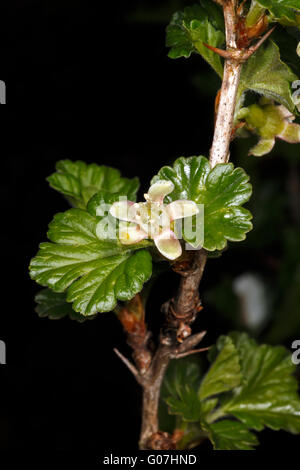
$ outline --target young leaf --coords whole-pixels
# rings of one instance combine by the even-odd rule
[[[170,363],[162,385],[161,398],[169,405],[169,413],[179,415],[186,421],[199,421],[201,404],[197,396],[197,391],[199,386],[201,374],[201,363],[198,357],[188,357],[177,360],[172,360]]]
[[[272,100],[274,100],[283,105],[291,112],[295,112],[295,105],[292,98],[291,91],[291,83],[298,78],[290,69],[287,65],[280,60],[279,48],[271,40],[265,45],[261,46],[255,54],[249,58],[243,67],[240,82],[238,94],[240,98],[246,90],[251,90]]]
[[[291,360],[291,354],[283,346],[273,347],[264,344],[260,346],[246,334],[234,333],[230,335],[239,353],[241,366],[241,371],[244,378],[243,383],[236,390],[233,397],[229,397],[222,404],[225,413],[233,415],[240,420],[247,426],[260,431],[265,426],[275,430],[282,429],[295,433],[300,433],[300,400],[297,392],[298,384],[293,374],[295,367]]]
[[[204,427],[210,434],[210,438],[217,449],[246,449],[245,445],[255,445],[250,442],[254,437],[247,429],[261,430],[266,426],[274,430],[283,429],[295,433],[300,433],[300,401],[297,391],[297,381],[292,375],[296,367],[292,364],[290,354],[282,347],[274,347],[266,345],[259,346],[255,341],[249,338],[247,334],[235,332],[226,337],[220,337],[215,348],[210,351],[210,356],[215,359],[211,369],[217,363],[224,347],[228,344],[233,343],[239,359],[240,367],[240,383],[236,383],[235,387],[220,395],[220,406],[212,408],[201,421]],[[245,438],[248,444],[239,442],[238,435]],[[238,423],[229,418],[239,419]],[[243,447],[230,447],[235,445]],[[227,382],[225,376],[223,382]],[[221,417],[223,421],[218,421]]]
[[[61,160],[56,165],[56,172],[49,176],[47,179],[51,187],[62,193],[70,202],[73,207],[84,209],[92,196],[101,190],[107,191],[111,193],[118,193],[127,196],[129,200],[135,200],[137,191],[139,187],[139,183],[138,178],[128,179],[121,176],[119,170],[104,165],[90,164],[88,165],[82,161],[78,161],[74,162],[69,160]]]
[[[258,441],[255,435],[249,431],[245,425],[241,423],[236,421],[226,420],[222,420],[212,424],[208,429],[209,431],[209,436],[214,446],[214,450],[253,450],[253,446],[258,445]]]
[[[252,217],[250,212],[240,206],[249,200],[252,190],[248,175],[240,168],[234,168],[233,164],[220,164],[211,169],[208,161],[204,156],[186,158],[182,157],[176,160],[173,167],[164,166],[152,180],[151,184],[161,179],[170,179],[176,188],[165,199],[166,203],[181,199],[188,199],[200,204],[204,204],[204,239],[203,246],[207,251],[222,250],[227,246],[227,240],[234,241],[244,240],[247,232],[253,227],[250,221]],[[185,232],[183,232],[183,237],[187,242],[192,243]]]
[[[260,431],[266,426],[276,430],[282,429],[295,433],[300,433],[300,399],[297,393],[297,382],[293,375],[295,367],[292,363],[290,354],[282,347],[275,347],[264,345],[260,346],[246,334],[237,332],[219,338],[215,347],[211,349],[209,354],[212,364],[199,387],[200,375],[197,371],[190,368],[186,373],[177,373],[176,367],[169,371],[168,385],[167,390],[163,385],[163,393],[168,390],[171,395],[166,399],[169,406],[169,412],[177,415],[176,422],[176,427],[184,431],[183,443],[199,442],[207,433],[215,449],[242,450],[250,449],[257,444],[257,438],[249,429]]]
[[[190,439],[194,440],[196,434],[203,437],[203,432],[205,435],[205,431],[200,425],[200,421],[216,407],[218,400],[213,398],[205,401],[201,401],[198,392],[201,376],[201,358],[195,356],[171,361],[164,379],[162,388],[161,397],[168,405],[169,414],[177,415],[177,427],[184,430],[185,434],[184,440],[185,444]],[[190,427],[190,423],[197,423],[196,428],[194,424]]]
[[[72,209],[62,213],[57,214],[49,226],[48,237],[53,243],[41,243],[39,252],[31,262],[30,269],[31,277],[43,286],[47,286],[57,292],[67,292],[67,302],[73,302],[73,309],[84,315],[93,315],[98,312],[112,311],[118,300],[129,300],[142,289],[144,283],[150,278],[152,266],[150,253],[140,248],[150,245],[147,241],[128,247],[124,247],[115,239],[102,238],[102,231],[97,228],[104,221],[81,209]]]
[[[267,9],[271,15],[271,21],[277,21],[284,25],[289,26],[300,26],[300,7],[299,0],[256,0],[256,3]]]
[[[72,309],[71,304],[67,302],[65,293],[59,293],[55,292],[48,288],[46,288],[37,293],[35,297],[35,301],[37,304],[35,310],[41,318],[47,317],[52,320],[60,319],[69,316],[73,320],[80,322],[85,322],[87,318],[91,319],[96,317],[95,316],[87,317],[76,312]]]
[[[169,412],[172,414],[181,415],[185,421],[190,421],[194,422],[200,420],[201,408],[201,404],[197,395],[197,392],[187,384],[185,384],[180,392],[180,396],[176,397],[169,397],[166,401],[169,407]]]
[[[241,375],[238,352],[231,339],[227,338],[221,345],[217,343],[217,348],[219,349],[219,353],[202,381],[198,394],[201,400],[218,394],[227,391],[231,390],[239,385],[241,381]]]
[[[221,60],[219,56],[204,46],[203,42],[212,46],[219,47],[223,44],[225,37],[223,32],[224,24],[221,11],[218,6],[213,4],[210,0],[201,0],[200,5],[194,5],[174,14],[169,26],[167,28],[166,46],[171,48],[169,53],[169,57],[174,58],[184,57],[188,58],[193,51],[200,54],[212,67],[216,71],[221,78],[223,74],[223,68]]]
[[[163,381],[162,389],[161,393],[161,397],[165,399],[171,396],[177,396],[181,394],[182,389],[186,383],[191,387],[197,390],[200,382],[201,374],[201,363],[198,357],[188,357],[186,358],[172,360],[169,365]]]

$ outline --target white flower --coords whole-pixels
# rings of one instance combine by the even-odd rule
[[[173,230],[173,221],[194,215],[199,212],[195,202],[187,200],[178,200],[164,206],[163,199],[174,190],[174,186],[172,182],[167,180],[159,180],[150,187],[148,193],[144,195],[146,202],[136,203],[129,201],[120,201],[113,204],[110,209],[110,214],[116,218],[125,222],[120,224],[119,233],[119,238],[122,244],[128,245],[137,243],[144,239],[148,238],[153,239],[156,246],[162,255],[171,260],[178,258],[182,253],[181,245],[176,235]],[[128,222],[133,223],[128,226]]]

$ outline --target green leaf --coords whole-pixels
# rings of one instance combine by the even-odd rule
[[[41,318],[47,317],[52,320],[60,319],[69,316],[71,320],[75,320],[79,322],[83,322],[87,320],[87,318],[92,319],[96,316],[86,317],[76,312],[72,309],[71,305],[67,302],[65,293],[59,293],[55,292],[48,288],[46,288],[37,293],[35,297],[35,301],[37,304],[35,310]]]
[[[92,215],[103,218],[103,217],[108,216],[109,218],[109,209],[114,202],[118,201],[122,194],[118,193],[113,194],[104,190],[101,190],[96,193],[89,201],[87,205],[87,211]],[[111,220],[115,221],[115,218],[111,219]]]
[[[172,360],[169,366],[163,382],[161,394],[161,398],[165,400],[169,407],[169,413],[179,415],[184,422],[195,422],[199,424],[202,419],[216,407],[218,400],[214,399],[206,400],[201,402],[198,392],[201,376],[202,365],[200,357],[195,356],[177,360]],[[187,439],[192,429],[185,424],[181,423],[186,435],[185,440]],[[201,435],[203,435],[203,429],[199,429]],[[195,427],[192,433],[194,437]],[[179,426],[179,420],[176,425]]]
[[[197,392],[193,389],[186,383],[182,388],[179,398],[169,397],[166,401],[169,407],[169,413],[178,415],[176,414],[182,415],[182,418],[186,421],[199,421],[201,412],[201,404],[197,396]]]
[[[241,375],[238,352],[231,339],[227,337],[223,344],[217,343],[217,348],[219,353],[202,381],[199,391],[199,397],[201,400],[226,391],[231,390],[239,385],[241,381]]]
[[[203,42],[212,46],[219,47],[223,44],[225,37],[223,32],[224,24],[221,11],[218,6],[213,4],[210,0],[203,0],[197,5],[187,7],[182,11],[175,13],[167,29],[166,45],[171,48],[169,53],[169,57],[174,58],[184,57],[188,58],[194,52],[200,54],[212,67],[216,71],[221,78],[223,74],[223,68],[221,60],[219,56],[204,46]]]
[[[275,430],[282,429],[295,433],[300,433],[300,400],[297,391],[298,385],[293,373],[295,369],[291,359],[291,352],[280,346],[272,347],[264,344],[260,346],[246,334],[232,333],[231,337],[239,353],[242,374],[244,378],[243,383],[235,391],[233,396],[224,401],[222,406],[225,413],[233,415],[249,427],[260,431],[265,426]]]
[[[204,204],[204,237],[203,246],[207,251],[222,250],[227,246],[227,241],[239,241],[245,239],[245,234],[252,229],[252,225],[250,221],[252,217],[250,212],[240,206],[249,200],[252,190],[248,175],[240,168],[234,168],[232,163],[216,165],[212,170],[208,161],[204,156],[186,158],[182,157],[176,160],[173,167],[164,166],[152,180],[151,185],[160,179],[168,179],[172,181],[175,187],[172,193],[165,198],[166,203],[181,199],[188,199],[200,204]],[[192,244],[193,240],[183,231],[183,239]]]
[[[197,391],[199,386],[201,374],[201,363],[198,357],[188,357],[183,359],[173,360],[170,363],[163,382],[161,394],[161,398],[169,405],[169,413],[179,415],[186,421],[199,421],[200,413],[200,402],[197,395]]]
[[[213,423],[209,428],[209,436],[214,446],[214,450],[253,450],[253,446],[258,445],[258,441],[255,435],[248,430],[246,426],[241,423],[236,421],[227,420],[223,420]]]
[[[49,176],[47,179],[51,187],[62,193],[69,201],[75,207],[84,209],[89,201],[98,191],[103,190],[112,193],[118,193],[127,196],[129,200],[135,200],[137,191],[139,186],[139,182],[137,178],[130,179],[121,177],[119,170],[104,165],[90,164],[88,165],[82,161],[73,162],[69,160],[61,160],[56,165],[56,172]]]
[[[201,363],[198,357],[187,357],[180,359],[172,360],[169,365],[163,381],[162,389],[161,394],[162,398],[167,398],[170,396],[177,396],[181,394],[182,388],[186,382],[193,388],[197,389],[200,382],[201,374]]]
[[[268,98],[282,104],[291,112],[295,112],[295,105],[292,98],[291,89],[291,83],[298,78],[286,64],[281,61],[280,57],[279,48],[270,40],[266,45],[262,45],[254,55],[247,61],[243,67],[240,82],[238,94],[238,102],[240,98],[247,90],[253,91]]]
[[[227,345],[229,340],[233,343],[239,359],[241,376],[240,382],[226,392],[219,396],[220,406],[212,409],[205,417],[204,426],[210,434],[211,439],[216,449],[244,449],[255,444],[250,442],[252,438],[256,442],[255,436],[249,433],[248,429],[262,430],[266,426],[275,430],[282,429],[295,433],[300,433],[300,401],[297,391],[298,386],[293,374],[295,367],[292,363],[290,353],[284,347],[274,347],[266,345],[259,345],[244,333],[233,332],[227,337],[221,336],[217,343],[217,347],[211,350],[210,355],[216,358],[214,362],[218,362],[218,351]]]
[[[31,277],[43,286],[47,286],[57,292],[67,292],[67,302],[73,302],[73,309],[84,315],[93,315],[98,312],[112,311],[118,300],[129,300],[142,289],[144,283],[150,278],[152,266],[150,254],[141,248],[149,246],[149,242],[145,241],[129,247],[122,246],[117,239],[110,239],[103,237],[101,217],[96,217],[81,209],[73,209],[57,214],[49,226],[48,237],[53,243],[41,243],[39,252],[31,262],[30,269]]]
[[[270,12],[272,21],[278,21],[284,25],[291,26],[300,26],[300,5],[299,0],[257,0],[257,3],[268,10]]]
[[[215,449],[234,450],[250,450],[258,443],[256,437],[250,430],[260,431],[266,426],[276,430],[281,429],[300,434],[300,399],[297,393],[297,382],[293,374],[295,368],[291,360],[291,353],[284,348],[258,344],[244,333],[233,332],[228,336],[221,336],[218,340],[216,346],[210,350],[209,356],[213,363],[200,384],[201,373],[198,364],[190,362],[191,358],[186,358],[186,362],[178,365],[172,363],[161,391],[169,406],[169,413],[176,414],[176,428],[184,431],[184,435],[179,447],[196,445],[206,436],[210,437]]]

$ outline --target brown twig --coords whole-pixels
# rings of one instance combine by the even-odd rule
[[[191,355],[196,354],[207,351],[211,349],[211,346],[209,346],[207,347],[201,348],[190,351],[188,351],[184,353],[177,354],[173,356],[172,355],[172,359],[180,359]]]

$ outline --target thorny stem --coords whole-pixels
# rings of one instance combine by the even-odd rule
[[[179,358],[196,352],[195,348],[206,332],[202,332],[192,335],[190,326],[201,309],[201,304],[198,290],[207,259],[206,253],[204,249],[193,252],[191,262],[183,269],[173,269],[181,274],[181,278],[177,296],[164,304],[162,309],[166,315],[166,323],[160,335],[159,345],[154,356],[146,340],[151,336],[145,332],[145,340],[143,344],[143,355],[147,351],[151,358],[146,368],[141,369],[138,359],[141,351],[133,346],[136,368],[124,358],[121,357],[143,388],[142,428],[139,445],[141,449],[163,450],[175,449],[178,438],[178,429],[172,436],[159,430],[158,411],[161,385],[170,360]],[[237,18],[236,7],[237,0],[214,0],[223,6],[226,32],[226,39],[227,51],[232,53],[230,57],[225,58],[224,74],[223,79],[213,141],[210,153],[210,164],[212,168],[219,163],[226,163],[229,158],[229,147],[232,135],[234,115],[242,63],[254,52],[264,39],[254,47],[247,50],[237,50]]]
[[[210,155],[211,168],[220,163],[226,163],[229,159],[229,147],[231,139],[236,101],[240,77],[242,67],[242,63],[237,60],[225,60],[224,72],[218,109],[216,119],[215,130]],[[228,51],[235,51],[237,47],[236,40],[236,0],[225,0],[223,5],[226,34],[226,43]]]

